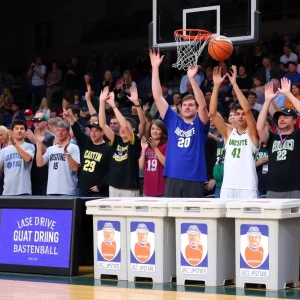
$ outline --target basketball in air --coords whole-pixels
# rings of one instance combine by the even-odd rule
[[[227,37],[223,36],[217,36],[215,37],[214,37],[209,41],[208,48],[209,55],[215,60],[218,61],[224,61],[228,59],[231,55],[233,51],[233,45],[232,43]]]

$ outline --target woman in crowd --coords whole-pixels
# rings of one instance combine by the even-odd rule
[[[115,82],[112,74],[110,70],[107,70],[104,74],[103,82],[101,83],[100,88],[101,92],[103,90],[105,86],[109,86],[109,91],[112,92],[114,90],[115,86]]]
[[[256,103],[263,105],[265,100],[264,92],[264,88],[265,82],[260,76],[255,76],[254,79],[253,84],[253,88],[249,91],[256,93],[257,97],[257,99]]]
[[[165,191],[165,178],[163,175],[164,168],[168,134],[167,136],[167,130],[162,121],[156,120],[152,122],[148,132],[149,139],[147,141],[144,137],[141,142],[142,152],[139,161],[139,168],[144,170],[144,187],[143,192],[144,196],[157,197],[163,196]]]
[[[1,96],[0,97],[0,113],[2,116],[8,113],[11,107],[12,101],[13,103],[13,98],[10,92],[10,89],[6,87],[5,87]]]
[[[48,103],[47,98],[43,97],[45,98],[42,98],[41,105],[40,103],[39,111],[43,113],[43,114],[47,116],[48,120],[50,117],[50,110],[48,106]]]
[[[131,106],[131,102],[128,100],[127,96],[130,96],[130,89],[131,87],[136,88],[137,86],[135,82],[132,79],[130,71],[126,70],[123,74],[121,79],[119,80],[118,81],[116,85],[117,95],[118,100],[122,106]]]
[[[296,84],[292,84],[291,91],[294,97],[295,96],[299,101],[300,99],[300,83],[294,83]],[[291,101],[288,99],[286,99],[286,102],[285,107],[290,109],[294,109],[295,108]]]

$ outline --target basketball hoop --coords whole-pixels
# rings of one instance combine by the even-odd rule
[[[200,56],[204,48],[207,44],[212,34],[206,30],[196,29],[181,29],[174,31],[174,35],[177,47],[177,62],[174,64],[172,66],[180,70],[187,70],[191,66],[197,65],[199,56]]]

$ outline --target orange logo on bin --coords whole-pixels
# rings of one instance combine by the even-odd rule
[[[202,261],[203,251],[203,247],[200,243],[200,238],[201,232],[198,227],[197,225],[190,225],[187,231],[189,243],[186,247],[185,250],[185,256],[188,263],[194,266],[198,265]]]
[[[112,223],[108,223],[110,222],[104,224],[103,231],[104,240],[101,245],[101,253],[104,259],[108,261],[110,261],[114,259],[116,255],[116,243],[114,240],[115,229],[114,228],[112,224]]]
[[[147,262],[150,258],[150,244],[147,240],[149,231],[146,225],[142,223],[138,225],[137,230],[136,228],[138,242],[135,245],[134,250],[134,254],[136,258],[139,262],[143,263]]]
[[[250,227],[247,233],[248,240],[248,244],[249,244],[245,251],[245,258],[246,262],[250,267],[255,268],[259,267],[263,262],[264,251],[263,247],[260,246],[261,240],[261,233],[258,227],[254,226]]]

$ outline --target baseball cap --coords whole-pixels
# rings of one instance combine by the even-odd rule
[[[297,114],[293,109],[283,108],[282,110],[275,112],[273,117],[275,121],[277,121],[280,115],[291,116],[295,119],[297,119]]]
[[[33,115],[33,113],[31,109],[27,109],[24,111],[24,115]]]
[[[94,128],[102,130],[102,128],[100,126],[98,121],[94,121],[93,123],[88,125],[87,127],[91,128],[94,127]]]

